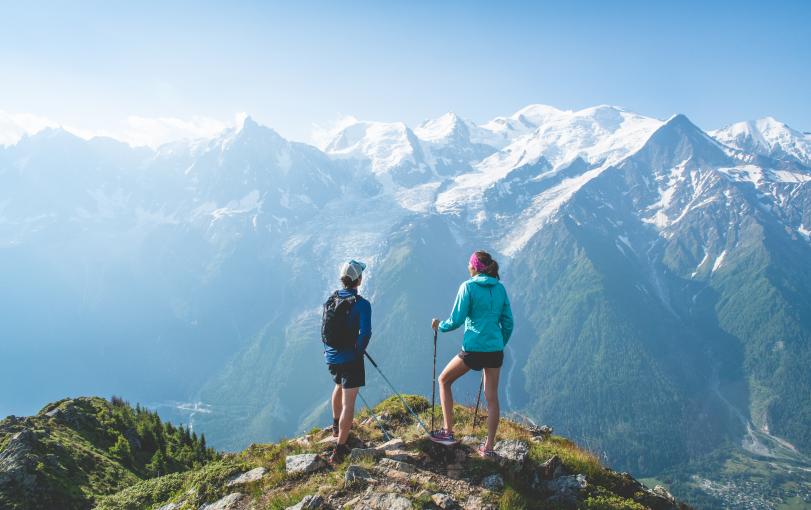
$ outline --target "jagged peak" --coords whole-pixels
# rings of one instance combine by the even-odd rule
[[[414,131],[418,138],[426,141],[433,142],[441,141],[451,138],[466,126],[466,122],[454,112],[447,112],[439,117],[427,120],[420,124]]]

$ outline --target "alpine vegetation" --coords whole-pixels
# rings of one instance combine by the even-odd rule
[[[533,104],[513,114],[479,124],[450,113],[412,128],[404,124],[358,121],[343,126],[319,148],[290,141],[250,119],[214,138],[171,143],[155,149],[135,148],[107,138],[81,139],[59,129],[48,129],[0,149],[0,309],[4,310],[4,368],[0,373],[0,414],[33,412],[30,404],[111,388],[205,432],[210,445],[230,451],[297,433],[335,418],[328,403],[335,388],[324,365],[321,329],[324,299],[341,286],[336,278],[344,261],[364,260],[362,294],[374,310],[374,333],[368,349],[398,392],[428,395],[434,343],[428,319],[448,316],[470,253],[485,248],[499,263],[515,326],[504,352],[498,394],[502,416],[521,415],[547,424],[591,450],[609,467],[657,479],[709,507],[740,504],[776,505],[779,498],[809,498],[811,423],[811,136],[770,118],[705,132],[681,114],[662,121],[607,105],[572,112]],[[371,403],[393,393],[377,371],[368,372],[361,393]],[[462,342],[462,331],[437,335],[437,360],[452,360]],[[454,399],[473,405],[481,381],[469,376],[454,384]],[[200,402],[187,414],[179,403]],[[337,372],[335,383],[358,375]]]

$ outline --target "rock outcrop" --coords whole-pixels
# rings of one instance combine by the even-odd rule
[[[676,510],[681,507],[663,487],[650,489],[628,475],[605,468],[594,457],[563,438],[552,435],[548,427],[527,427],[502,419],[494,456],[481,458],[476,450],[482,439],[474,436],[458,446],[446,447],[431,442],[406,413],[397,413],[399,402],[386,401],[378,405],[389,432],[398,437],[385,439],[373,419],[365,425],[363,413],[352,431],[350,456],[340,465],[329,465],[325,460],[334,445],[329,428],[276,444],[254,444],[241,453],[229,454],[197,469],[135,482],[119,492],[98,499],[95,510],[127,510],[137,508],[213,510],[251,510],[259,508],[284,508],[288,510],[412,510],[491,510],[516,506],[552,508],[648,508],[654,510]],[[30,431],[9,435],[0,451],[0,480],[13,479],[20,486],[27,484],[32,452],[39,448],[38,432]],[[67,408],[48,409],[48,419],[81,423],[84,418]],[[460,408],[457,415],[461,423],[471,418],[472,411]],[[83,510],[89,506],[66,506],[65,510]],[[56,506],[29,506],[25,510]],[[409,397],[418,407],[418,397]],[[426,402],[420,409],[430,409]]]

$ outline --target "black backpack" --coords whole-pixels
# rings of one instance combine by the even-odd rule
[[[340,298],[336,290],[327,300],[323,305],[322,324],[322,342],[328,346],[338,350],[349,350],[354,348],[358,334],[358,327],[350,319],[350,314],[352,306],[357,302],[357,295],[351,295],[345,298]]]

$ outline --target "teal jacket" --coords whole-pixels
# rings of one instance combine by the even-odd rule
[[[440,323],[438,329],[443,332],[455,330],[464,324],[463,350],[467,352],[486,352],[503,351],[513,331],[513,318],[509,300],[503,284],[497,279],[480,273],[460,285],[450,317]]]

